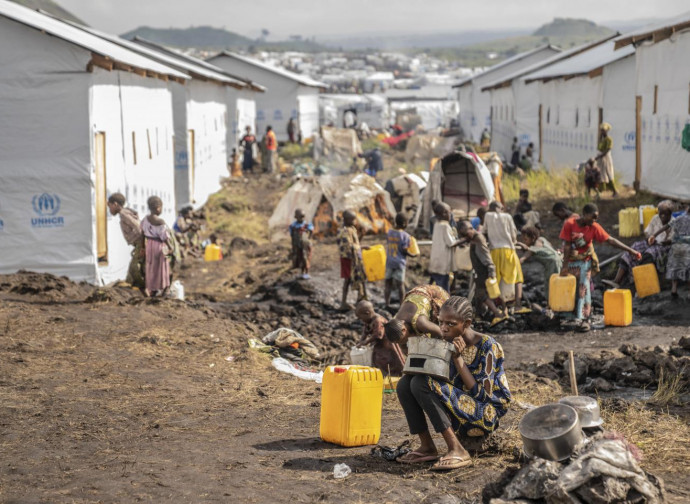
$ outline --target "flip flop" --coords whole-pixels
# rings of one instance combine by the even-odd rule
[[[495,317],[491,322],[490,327],[494,327],[502,322],[503,322],[509,319],[508,315],[503,317]]]
[[[396,462],[403,464],[418,464],[420,463],[437,461],[440,457],[438,454],[434,455],[424,454],[420,452],[416,451],[412,451],[396,459]],[[403,459],[409,456],[417,456],[413,459]]]
[[[461,468],[472,465],[472,458],[467,459],[459,456],[445,456],[437,461],[430,469],[430,470],[439,472],[453,470]]]
[[[532,309],[531,309],[527,307],[523,307],[519,309],[514,311],[513,313],[516,314],[521,314],[532,313]]]

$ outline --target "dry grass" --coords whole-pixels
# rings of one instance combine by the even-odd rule
[[[579,208],[587,201],[583,176],[573,169],[563,168],[561,169],[529,171],[523,178],[513,173],[506,175],[503,180],[503,191],[506,203],[518,201],[520,189],[529,189],[531,200],[567,198],[572,202],[571,207]]]
[[[649,400],[657,406],[667,406],[671,404],[680,404],[680,396],[684,393],[685,389],[684,383],[681,374],[668,375],[662,366],[660,371],[657,389]]]

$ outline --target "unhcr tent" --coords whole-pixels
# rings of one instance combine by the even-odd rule
[[[298,179],[281,199],[268,222],[273,241],[285,239],[289,226],[294,220],[294,210],[300,208],[305,213],[306,219],[314,224],[316,237],[336,235],[339,224],[337,218],[346,210],[356,211],[359,224],[366,233],[378,233],[387,232],[390,228],[395,212],[390,196],[373,178],[365,174],[358,174],[354,176],[324,176],[307,179]]]
[[[494,187],[491,175],[483,161],[471,153],[455,152],[444,157],[438,161],[430,173],[428,184],[424,192],[422,207],[423,211],[419,221],[419,227],[429,230],[429,221],[433,214],[431,203],[434,200],[442,201],[450,205],[455,215],[462,217],[474,215],[479,207],[487,205],[494,200]]]
[[[686,130],[690,135],[690,99],[689,95],[690,69],[688,58],[690,51],[690,12],[622,36],[616,43],[617,53],[636,47],[635,92],[635,103],[631,105],[635,114],[635,133],[629,135],[637,144],[637,157],[635,161],[635,181],[637,186],[658,195],[690,201],[690,152],[682,147],[682,139]]]
[[[323,156],[328,160],[337,163],[343,163],[349,166],[352,162],[353,157],[363,153],[360,141],[354,129],[337,128],[324,126],[320,130],[322,142],[321,147]]]
[[[354,112],[358,124],[366,123],[371,129],[385,129],[389,124],[389,119],[388,104],[386,99],[383,95],[367,94],[360,95],[352,94],[321,94],[319,97],[320,119],[321,123],[325,125],[331,123],[338,126],[342,125],[345,112],[349,110]],[[304,132],[307,136],[311,133]]]
[[[170,82],[181,83],[189,79],[188,75],[64,22],[4,0],[0,0],[0,191],[0,274],[25,269],[67,276],[74,280],[102,284],[125,278],[131,250],[123,238],[118,219],[107,212],[106,201],[110,193],[122,191],[131,207],[143,217],[147,212],[146,199],[153,194],[162,198],[164,204],[162,217],[171,224],[174,218],[173,118]]]

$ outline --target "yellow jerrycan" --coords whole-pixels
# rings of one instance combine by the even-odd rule
[[[370,247],[368,250],[362,250],[362,259],[368,282],[373,282],[385,279],[386,261],[386,254],[384,245],[379,244]]]
[[[320,436],[322,440],[342,446],[357,446],[374,445],[378,443],[381,431],[381,421],[384,381],[381,371],[377,368],[349,365],[351,366],[328,366],[324,372],[322,384],[320,423]]]
[[[645,230],[654,216],[658,214],[658,211],[657,207],[650,205],[646,205],[640,207],[642,214],[642,230]]]
[[[417,256],[420,254],[420,250],[416,239],[414,236],[410,236],[410,243],[409,247],[407,251],[409,255]]]
[[[660,292],[660,285],[658,275],[655,264],[651,263],[632,268],[633,277],[635,285],[636,292],[639,298],[643,298]]]
[[[604,322],[606,326],[629,326],[632,322],[632,295],[630,290],[624,289],[611,289],[604,292]]]
[[[571,275],[563,277],[558,274],[552,274],[549,280],[549,307],[555,312],[570,312],[574,310],[575,306],[577,282],[575,276]]]
[[[619,211],[619,236],[624,237],[632,237],[639,236],[641,232],[640,229],[640,224],[639,211],[637,207],[633,207],[629,208],[626,208]]]
[[[205,262],[209,262],[218,261],[222,259],[222,252],[220,246],[216,244],[211,243],[205,247],[204,254],[204,258]]]
[[[488,278],[485,283],[486,290],[490,299],[495,299],[501,296],[501,292],[498,281],[494,278]]]

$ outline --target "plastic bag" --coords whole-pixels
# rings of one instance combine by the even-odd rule
[[[347,477],[351,474],[352,470],[351,469],[348,465],[344,464],[335,464],[333,473],[335,479],[343,479]]]

